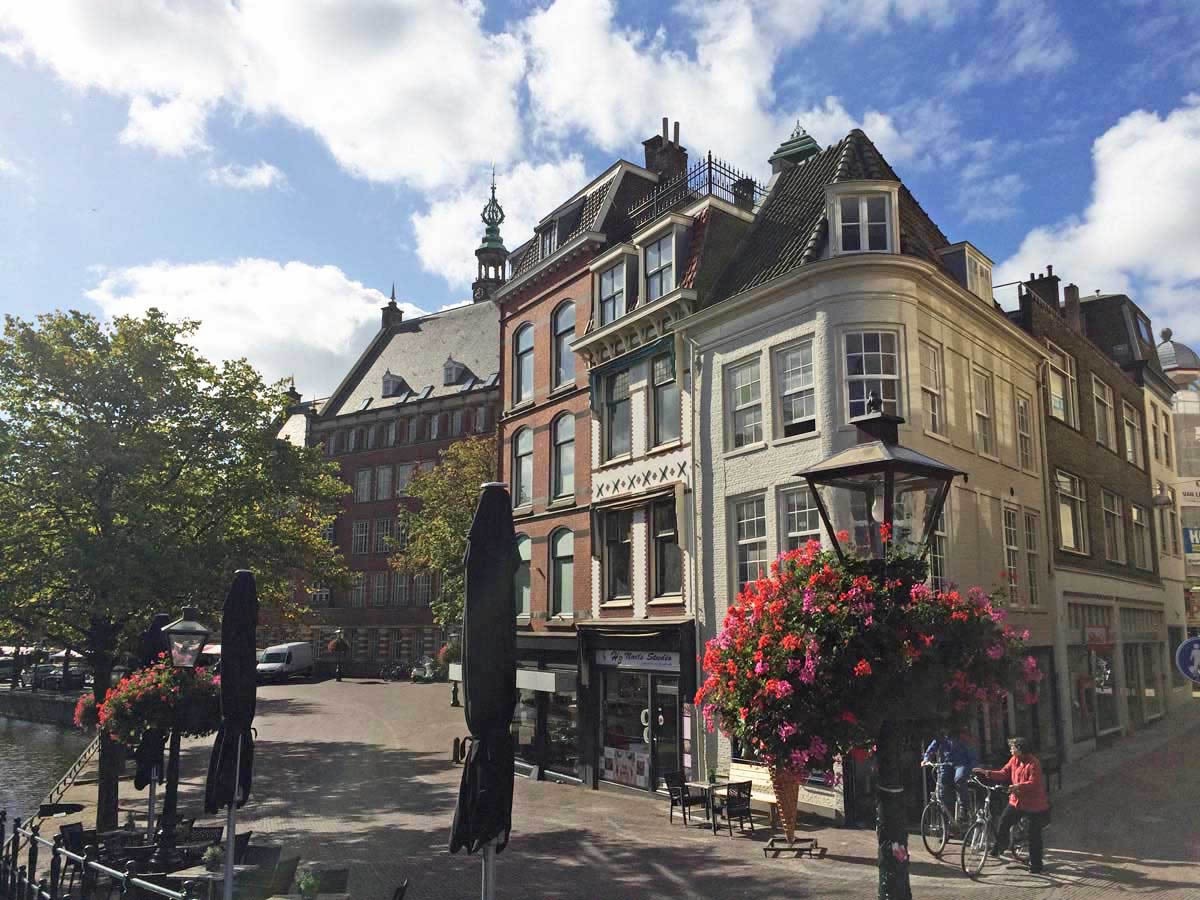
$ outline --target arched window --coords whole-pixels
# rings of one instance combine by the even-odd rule
[[[573,414],[565,413],[554,420],[552,428],[552,470],[551,477],[553,498],[568,497],[574,495],[574,459],[575,419]]]
[[[553,386],[558,387],[575,381],[575,356],[569,345],[574,337],[576,320],[574,303],[566,300],[555,311],[552,317],[553,349],[554,355],[554,375]]]
[[[516,540],[519,563],[514,578],[515,597],[518,616],[528,617],[530,613],[531,573],[531,539],[525,535],[518,535]]]
[[[552,534],[550,542],[551,564],[551,615],[573,615],[573,585],[574,535],[569,529],[560,529]]]
[[[528,506],[532,501],[533,479],[533,431],[529,428],[522,428],[513,437],[512,495],[514,507]]]
[[[513,381],[513,403],[516,404],[533,399],[534,371],[534,330],[532,324],[527,323],[517,330],[514,337]]]

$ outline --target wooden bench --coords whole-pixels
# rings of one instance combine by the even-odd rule
[[[769,772],[765,765],[734,760],[730,765],[729,782],[750,781],[752,785],[751,802],[759,808],[765,808],[769,816],[771,826],[776,827],[781,825],[778,815],[778,806]],[[831,795],[840,789],[818,788],[816,793],[811,789],[817,786],[802,786],[799,797],[798,810],[801,814],[815,815],[839,823],[844,815],[834,804],[826,805],[820,802],[824,797],[815,794],[829,790]]]

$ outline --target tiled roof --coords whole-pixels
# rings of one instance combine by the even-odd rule
[[[901,180],[862,130],[854,129],[842,140],[780,174],[756,215],[756,221],[738,249],[733,262],[720,277],[707,303],[722,301],[822,257],[828,240],[825,194],[826,185],[855,180]],[[943,265],[937,251],[950,243],[901,182],[899,190],[900,253],[919,256],[936,265]]]
[[[697,272],[702,263],[705,238],[710,216],[710,209],[705,209],[696,217],[690,240],[688,257],[679,276],[678,284],[682,288],[690,289],[694,287]]]
[[[492,302],[480,302],[452,308],[402,322],[386,332],[377,335],[376,342],[356,367],[360,373],[356,380],[344,382],[321,411],[322,418],[403,403],[409,398],[441,397],[491,387],[499,368],[499,320],[497,307]],[[443,366],[450,355],[470,372],[466,383],[443,385]],[[382,397],[383,375],[388,371],[402,378],[413,394],[404,396]]]
[[[567,243],[585,232],[599,229],[599,224],[597,220],[602,206],[616,178],[609,178],[602,183],[596,186],[585,198],[579,212],[579,219],[567,234],[560,239],[556,248]],[[519,246],[510,256],[512,267],[512,277],[517,277],[529,271],[542,261],[541,250],[541,243],[536,237]]]

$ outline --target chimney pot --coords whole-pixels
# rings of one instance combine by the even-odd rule
[[[664,143],[668,142],[668,131],[669,119],[665,115],[662,119],[662,136]]]
[[[673,131],[673,142],[677,147],[680,142],[680,125],[678,121],[675,121]]]
[[[1052,276],[1053,274],[1053,270],[1052,265],[1047,264],[1046,268],[1047,276]]]
[[[1033,281],[1036,277],[1034,272],[1031,272],[1029,276],[1029,281]]]
[[[1064,289],[1064,317],[1068,325],[1075,333],[1082,334],[1082,318],[1078,285],[1068,284]]]

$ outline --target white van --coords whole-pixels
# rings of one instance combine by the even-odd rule
[[[267,647],[256,669],[258,681],[284,681],[297,674],[307,677],[313,676],[314,668],[314,660],[312,646],[306,642],[291,642],[283,644]]]

